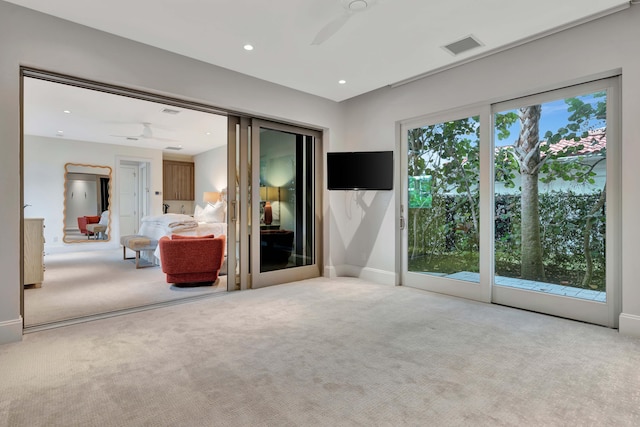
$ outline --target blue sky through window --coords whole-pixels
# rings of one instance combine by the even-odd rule
[[[542,104],[542,112],[539,133],[542,139],[546,132],[550,131],[554,133],[559,129],[567,125],[570,114],[567,110],[569,106],[564,99],[560,99]],[[509,129],[511,134],[507,139],[499,140],[496,133],[495,142],[495,147],[513,145],[519,136],[520,124],[518,120]],[[575,97],[581,100],[585,103],[589,103],[594,106],[599,102],[605,101],[606,97],[595,97],[594,93]],[[594,129],[601,128],[606,126],[606,120],[592,120],[589,124],[589,128]],[[504,114],[508,112],[517,112],[517,109],[500,112]]]

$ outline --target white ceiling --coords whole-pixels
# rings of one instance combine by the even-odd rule
[[[247,0],[6,0],[6,1],[295,89],[339,102],[364,93],[446,68],[621,9],[630,3],[626,0],[450,0],[368,0],[369,6],[365,10],[351,13],[336,33],[318,46],[311,43],[325,25],[348,14],[344,6],[354,0],[279,0],[269,1]],[[62,129],[64,138],[128,145],[143,144],[158,149],[183,144],[182,154],[195,154],[226,142],[226,118],[187,109],[174,117],[160,112],[163,105],[29,79],[25,90],[25,134],[55,136]],[[483,45],[456,56],[441,47],[471,35]],[[143,123],[150,123],[154,138],[135,141],[109,136],[114,134],[135,136],[143,134]],[[249,52],[242,48],[248,42],[256,48]],[[337,84],[343,78],[347,84]],[[66,108],[71,114],[62,113]]]
[[[368,0],[372,5],[363,11],[355,13],[337,33],[321,45],[311,45],[317,33],[328,23],[346,13],[343,4],[354,0],[165,0],[7,0],[9,2],[256,77],[333,100],[340,101],[491,51],[606,13],[629,3],[625,0]],[[475,37],[484,45],[454,57],[441,47],[469,36]],[[242,48],[248,42],[256,47],[248,53]],[[346,85],[337,84],[340,79],[346,80]]]
[[[132,146],[162,150],[166,152],[184,155],[195,155],[227,143],[227,118],[223,116],[167,105],[31,78],[24,78],[24,134],[60,138],[71,140]],[[148,123],[152,133],[144,138],[144,123]],[[166,108],[180,112],[177,114],[169,114],[162,112]],[[178,151],[167,149],[168,146],[182,148]]]

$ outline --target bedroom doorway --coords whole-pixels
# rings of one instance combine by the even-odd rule
[[[196,204],[203,205],[203,194],[222,193],[227,184],[226,158],[227,128],[226,113],[209,107],[65,76],[24,68],[22,72],[23,94],[22,176],[21,182],[24,205],[23,218],[30,226],[37,218],[41,227],[32,234],[42,246],[33,251],[24,250],[23,271],[38,270],[43,277],[36,279],[24,274],[24,283],[20,283],[21,311],[25,333],[200,298],[223,294],[227,289],[226,276],[221,275],[214,286],[183,288],[168,283],[159,265],[137,269],[134,262],[124,259],[119,236],[139,233],[143,217],[163,215],[163,161],[165,156],[194,164],[193,194],[189,199],[169,201],[173,208],[183,211],[190,219]],[[82,234],[77,216],[97,216],[103,209],[94,206],[96,212],[70,210],[65,201],[68,164],[109,171],[109,195],[107,232]],[[89,207],[93,192],[74,189],[70,198],[87,200]],[[86,185],[88,174],[84,173],[81,179],[74,177],[74,185]],[[23,224],[26,246],[30,247],[32,235]],[[26,255],[32,254],[36,264]]]
[[[211,296],[229,291],[255,288],[320,276],[322,263],[321,232],[322,135],[320,131],[248,117],[237,117],[212,107],[29,68],[22,68],[23,93],[22,184],[25,208],[23,218],[41,218],[45,224],[40,230],[44,249],[35,252],[47,266],[40,286],[20,283],[21,309],[25,331],[29,332]],[[166,214],[179,214],[193,221],[200,211],[211,203],[215,213],[220,202],[226,207],[221,220],[213,221],[227,233],[227,256],[214,287],[181,288],[168,284],[158,262],[140,270],[133,262],[123,258],[120,236],[141,233],[146,217],[162,217]],[[65,163],[111,169],[108,233],[98,240],[87,233],[70,245],[60,233],[65,220],[64,193]],[[194,170],[190,197],[165,200],[163,165],[170,162],[189,163]],[[143,288],[149,290],[150,298],[141,298]],[[218,196],[217,203],[209,202],[212,195]]]

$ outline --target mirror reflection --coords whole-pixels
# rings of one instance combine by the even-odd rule
[[[112,169],[107,166],[67,163],[65,167],[65,185],[63,241],[67,243],[77,243],[102,242],[110,240],[110,204]]]

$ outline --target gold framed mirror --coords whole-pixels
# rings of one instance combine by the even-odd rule
[[[63,239],[64,243],[92,243],[109,241],[111,232],[111,204],[112,182],[112,168],[107,166],[73,163],[65,163],[65,170],[64,188]]]

